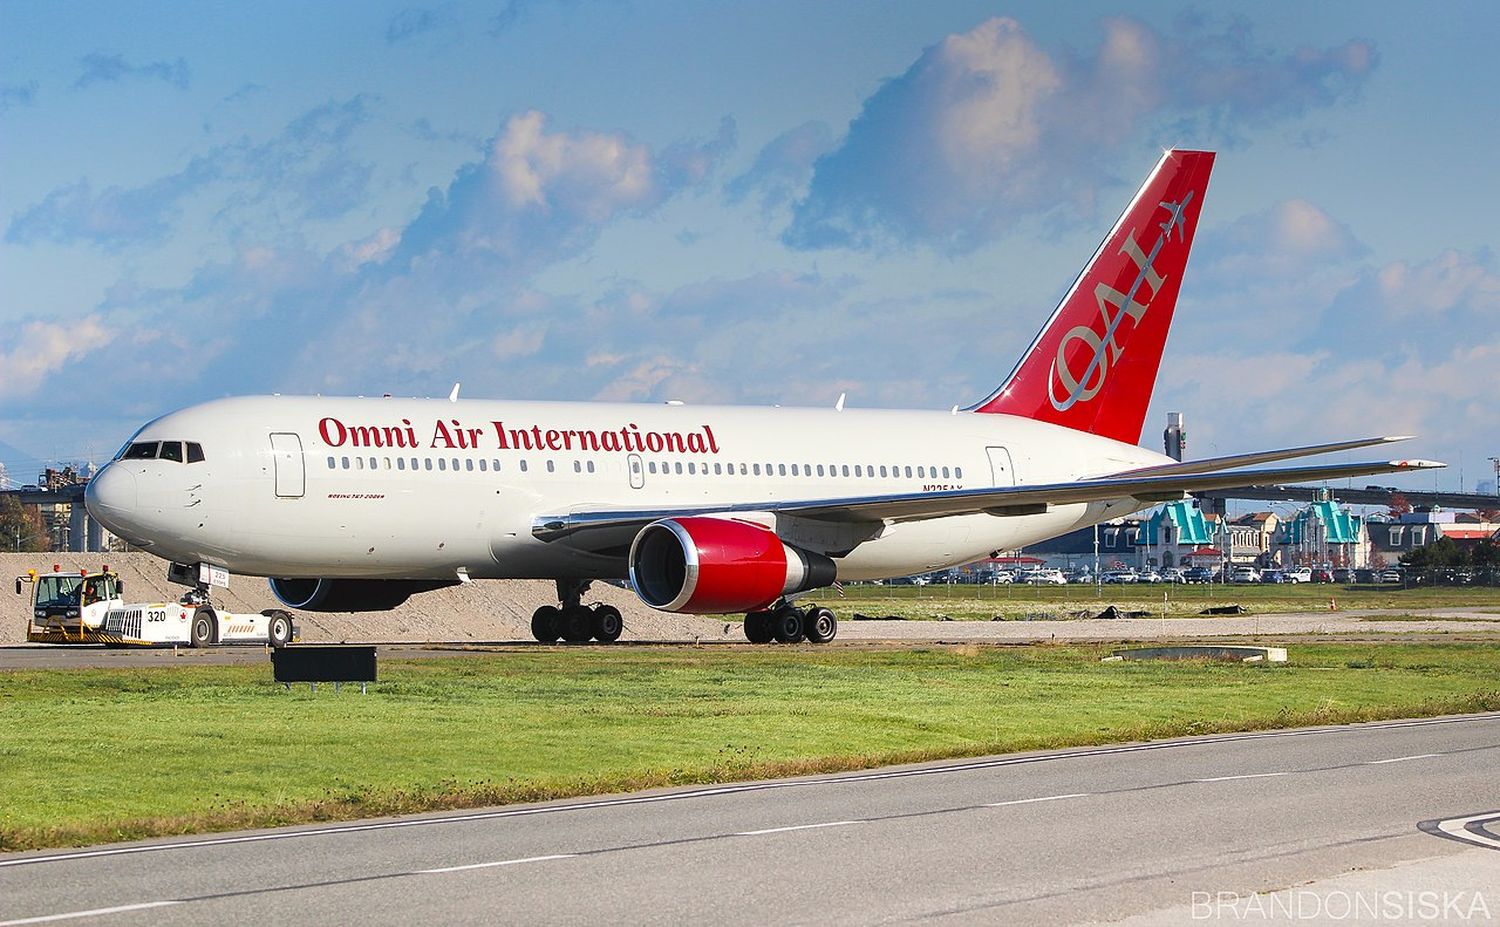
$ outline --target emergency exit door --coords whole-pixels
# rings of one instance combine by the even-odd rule
[[[275,479],[275,493],[278,498],[302,498],[305,491],[305,469],[302,447],[299,435],[292,433],[272,433],[270,437],[272,447]]]

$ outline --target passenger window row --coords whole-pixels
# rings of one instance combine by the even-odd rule
[[[833,477],[876,478],[963,479],[962,467],[955,466],[830,464],[714,463],[651,461],[646,465],[650,474],[752,476]],[[466,472],[501,472],[500,459],[447,458],[327,456],[327,469]],[[575,474],[596,473],[595,461],[574,459],[572,469]],[[544,462],[547,473],[557,473],[556,460],[548,458]],[[523,458],[516,462],[520,471],[528,472],[528,461]]]
[[[190,464],[204,461],[205,457],[200,443],[194,442],[166,441],[145,441],[130,443],[116,459],[133,460],[143,460],[158,459]]]
[[[736,463],[720,464],[712,463],[712,475],[734,475],[812,477],[894,478],[943,479],[962,479],[962,468],[957,466],[890,466],[834,464]],[[647,466],[650,474],[710,475],[710,466],[707,462],[699,465],[694,462],[660,462],[650,461]]]
[[[327,469],[360,470],[465,472],[500,472],[502,468],[500,460],[464,458],[371,457],[327,456],[326,461]],[[596,473],[596,462],[573,460],[574,473]],[[547,472],[556,472],[555,460],[548,459],[546,463]],[[517,467],[523,472],[528,472],[528,461],[520,459]]]

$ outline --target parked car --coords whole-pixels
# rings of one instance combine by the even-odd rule
[[[1260,582],[1264,584],[1280,584],[1288,582],[1284,571],[1277,569],[1266,569],[1261,571],[1260,578]]]
[[[1166,583],[1177,584],[1183,584],[1187,582],[1184,569],[1179,568],[1167,568],[1161,572],[1161,581]]]
[[[1137,573],[1132,569],[1126,569],[1124,570],[1113,570],[1104,573],[1102,581],[1107,584],[1133,584],[1139,581]]]
[[[1141,583],[1158,583],[1162,581],[1162,575],[1156,570],[1149,567],[1143,571],[1138,572],[1137,577],[1137,581]]]
[[[1310,581],[1316,583],[1330,583],[1335,582],[1334,573],[1327,569],[1312,569]]]
[[[1231,581],[1237,583],[1257,583],[1261,581],[1261,572],[1253,566],[1240,566],[1235,567],[1231,576]]]
[[[1403,583],[1403,575],[1400,570],[1391,568],[1384,570],[1379,573],[1377,581],[1381,583]]]
[[[1206,584],[1214,581],[1216,572],[1206,567],[1190,567],[1183,572],[1183,581],[1190,584]]]
[[[1291,584],[1308,583],[1313,582],[1313,572],[1311,568],[1303,567],[1286,571],[1284,575],[1284,581]]]
[[[1068,581],[1060,569],[1034,568],[1022,572],[1018,581],[1033,585],[1066,585]]]

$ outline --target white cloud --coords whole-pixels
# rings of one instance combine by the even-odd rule
[[[48,377],[63,370],[70,361],[83,357],[112,341],[115,336],[98,315],[90,315],[81,319],[62,323],[34,321],[20,325],[18,335],[9,342],[11,349],[0,353],[0,399],[12,399],[27,395],[45,383]]]
[[[497,176],[497,186],[507,207],[517,211],[534,206],[547,213],[556,208],[567,209],[590,221],[603,221],[618,210],[644,207],[658,197],[650,155],[645,146],[633,145],[619,135],[585,132],[570,134],[545,132],[545,117],[541,112],[532,111],[511,117],[493,146],[486,166]]]
[[[1425,315],[1432,316],[1459,311],[1487,317],[1492,325],[1500,325],[1500,276],[1492,268],[1493,262],[1488,252],[1470,256],[1450,248],[1428,261],[1417,264],[1394,262],[1382,267],[1375,275],[1375,286],[1382,303],[1393,316]]]
[[[794,247],[871,246],[884,237],[965,250],[1006,232],[1025,216],[1059,211],[1088,217],[1095,206],[1097,178],[1108,177],[1115,149],[1150,130],[1170,128],[1173,139],[1199,144],[1234,136],[1245,127],[1297,116],[1309,109],[1338,103],[1356,93],[1377,60],[1372,47],[1357,41],[1327,50],[1303,49],[1279,55],[1254,46],[1247,29],[1167,35],[1125,16],[1104,20],[1100,45],[1090,53],[1050,52],[1036,44],[1014,20],[997,17],[927,48],[907,72],[884,83],[866,102],[840,145],[817,161],[807,194],[798,202],[783,240]]]

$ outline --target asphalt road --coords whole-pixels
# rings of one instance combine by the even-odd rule
[[[1334,613],[1298,613],[1202,618],[1085,620],[973,621],[840,620],[836,646],[926,646],[945,643],[1016,644],[1063,641],[1099,643],[1113,641],[1251,639],[1264,643],[1291,637],[1357,641],[1483,642],[1500,640],[1500,613],[1473,609],[1431,609],[1412,613],[1406,610],[1358,610]],[[270,662],[264,645],[227,645],[198,650],[170,647],[109,649],[102,646],[19,644],[0,646],[0,671],[32,669],[122,668],[204,664],[244,665]],[[395,641],[355,641],[379,645],[381,660],[436,657],[502,648],[579,645],[541,645],[533,641],[434,641],[429,642]],[[736,622],[724,622],[721,637],[684,636],[681,640],[622,641],[612,646],[747,645]]]
[[[1458,892],[1467,913],[1478,900],[1500,919],[1500,713],[1479,716],[1226,736],[990,758],[847,774],[337,825],[213,836],[42,854],[0,856],[0,925],[64,922],[123,924],[700,923],[1073,923],[1134,918],[1136,923],[1245,923],[1232,909],[1194,908],[1200,901],[1288,887],[1335,905],[1337,891],[1395,891],[1415,916],[1421,891]]]

